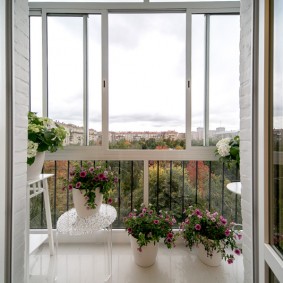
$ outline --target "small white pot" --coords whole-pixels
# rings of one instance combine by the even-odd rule
[[[198,246],[196,247],[198,258],[205,264],[209,266],[215,267],[220,265],[222,260],[222,256],[221,253],[217,252],[218,251],[213,251],[213,257],[207,256],[207,252],[203,244],[198,244]]]
[[[142,247],[142,251],[140,251],[138,250],[139,246],[137,243],[136,239],[134,237],[130,236],[131,246],[133,252],[134,260],[136,264],[142,267],[148,267],[154,264],[156,260],[158,249],[158,247],[159,243],[155,243],[155,244],[152,242],[147,245]]]
[[[37,152],[36,156],[35,157],[34,163],[31,165],[27,165],[27,179],[28,181],[38,179],[40,174],[41,174],[45,158],[45,152]]]
[[[95,199],[96,207],[95,209],[89,209],[85,206],[86,200],[84,196],[85,192],[85,190],[81,190],[73,188],[72,190],[74,206],[78,215],[79,216],[83,218],[88,217],[98,212],[99,212],[101,204],[102,204],[103,194],[100,193],[100,188],[97,188],[95,189],[96,197]]]

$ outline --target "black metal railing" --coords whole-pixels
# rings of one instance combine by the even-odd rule
[[[191,205],[196,203],[205,207],[210,210],[215,210],[221,213],[230,221],[241,223],[241,206],[240,197],[232,193],[226,189],[226,185],[230,182],[239,181],[239,173],[237,168],[228,168],[223,164],[216,161],[150,161],[148,167],[148,185],[144,186],[144,161],[103,161],[118,173],[119,179],[117,189],[111,197],[115,200],[113,204],[117,210],[118,215],[117,220],[113,223],[113,228],[123,228],[123,217],[127,215],[131,210],[140,206],[144,201],[144,187],[148,188],[149,202],[159,210],[171,210],[179,221],[181,221],[184,209]],[[53,227],[55,227],[58,217],[66,211],[73,207],[72,195],[70,191],[64,188],[69,175],[70,170],[73,164],[82,161],[46,161],[44,167],[44,173],[51,173],[55,175],[49,179],[49,188]],[[42,196],[39,196],[31,200],[31,228],[46,228],[46,224]],[[98,161],[93,161],[95,165]]]

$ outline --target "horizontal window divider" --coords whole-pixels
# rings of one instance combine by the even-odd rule
[[[190,151],[182,150],[127,150],[104,150],[100,147],[86,147],[82,146],[77,148],[71,147],[67,147],[63,150],[60,150],[54,153],[46,153],[46,160],[122,160],[172,160],[196,160],[211,161],[218,160],[214,153],[215,147],[196,147],[190,148]]]
[[[167,9],[171,10],[182,9],[191,9],[193,13],[240,13],[240,1],[222,1],[220,2],[156,2],[140,2],[132,3],[120,2],[105,3],[107,2],[85,3],[66,3],[62,2],[58,3],[52,2],[29,2],[29,6],[30,10],[44,8],[49,9],[53,9],[53,13],[55,10],[64,9],[65,12],[68,13],[68,8],[72,12],[78,12],[87,11],[87,13],[91,13],[91,10],[106,10],[104,9],[113,10],[132,10],[149,9],[162,10]]]

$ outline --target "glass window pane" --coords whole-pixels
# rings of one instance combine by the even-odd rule
[[[110,14],[109,19],[109,128],[111,132],[110,141],[110,148],[135,148],[139,149],[156,148],[184,148],[185,118],[185,14]],[[173,140],[173,144],[168,143]]]
[[[205,16],[200,14],[201,15],[192,15],[192,46],[191,69],[192,67],[191,78],[192,82],[191,87],[191,101],[192,105],[191,109],[192,117],[192,122],[191,133],[192,145],[196,145],[200,146],[203,145],[204,131],[204,102],[205,70]]]
[[[273,98],[273,180],[271,206],[273,209],[271,212],[272,225],[271,230],[272,238],[272,242],[280,253],[283,255],[283,157],[283,97],[282,93],[283,87],[283,59],[282,55],[283,49],[283,39],[282,35],[283,31],[283,2],[278,0],[274,0],[274,4],[273,39],[273,82],[272,86]]]
[[[210,33],[209,76],[209,131],[210,145],[215,145],[217,141],[224,137],[231,136],[231,137],[239,134],[240,119],[239,106],[239,47],[240,25],[240,17],[237,15],[231,16],[221,15],[219,16],[210,16]]]
[[[89,121],[89,145],[101,145],[102,137],[101,133],[102,129],[102,103],[101,99],[102,87],[101,83],[102,81],[102,76],[101,72],[102,68],[101,55],[101,15],[89,15],[88,20],[88,93]]]
[[[31,111],[36,112],[38,116],[42,116],[42,21],[41,17],[32,16],[30,19],[30,93],[31,97],[30,102],[31,103],[30,107]]]
[[[49,16],[48,19],[48,117],[65,124],[63,125],[69,129],[70,135],[67,144],[80,145],[84,145],[83,111],[83,21],[82,17],[53,17]]]

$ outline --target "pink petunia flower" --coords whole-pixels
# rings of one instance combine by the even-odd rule
[[[227,238],[230,234],[230,231],[231,230],[227,229],[225,231],[225,235]]]
[[[200,215],[201,217],[202,214],[200,210],[198,209],[195,210],[195,215]]]
[[[174,233],[170,232],[167,234],[167,238],[173,239],[171,238],[173,238],[173,234]]]
[[[222,216],[220,216],[220,219],[221,223],[225,225],[227,222],[227,220]]]
[[[232,264],[233,263],[233,259],[230,258],[227,260],[228,264]]]
[[[76,186],[77,189],[81,187],[81,182],[78,182],[77,181]]]
[[[201,229],[201,225],[200,224],[196,224],[195,226],[195,230],[200,231]]]
[[[240,255],[241,253],[240,249],[235,249],[234,253],[235,251],[235,254]]]
[[[85,178],[87,174],[86,171],[81,171],[80,173],[80,177]]]
[[[72,190],[73,188],[71,184],[69,184],[68,187],[69,190]]]
[[[90,167],[89,170],[89,172],[92,172],[90,173],[94,172],[94,167]]]
[[[159,224],[159,220],[154,220],[154,224]]]

